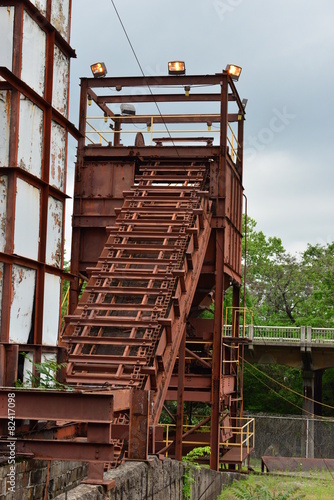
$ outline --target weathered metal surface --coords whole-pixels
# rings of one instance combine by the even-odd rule
[[[92,393],[51,391],[42,391],[30,389],[17,391],[16,398],[16,414],[18,419],[29,420],[57,420],[65,422],[73,420],[85,423],[89,422],[104,423],[111,423],[113,418],[114,404],[114,396],[113,392],[105,393]],[[11,389],[2,389],[0,393],[0,418],[5,418],[9,415],[6,414],[8,393],[10,393]],[[129,391],[127,391],[127,401],[130,398]],[[125,391],[122,391],[124,396]]]
[[[18,166],[28,171],[39,178],[41,177],[43,142],[43,111],[28,99],[21,95],[20,98],[19,124],[18,147]]]
[[[70,19],[70,0],[53,0],[51,8],[51,22],[64,38],[68,41],[69,37]]]
[[[10,108],[11,92],[5,90],[0,92],[0,166],[4,167],[8,166],[9,156],[9,146],[10,124]]]
[[[22,61],[21,78],[40,95],[44,97],[45,79],[45,67],[46,45],[46,34],[32,18],[24,10],[23,21],[22,54]]]
[[[15,8],[12,6],[0,6],[0,48],[1,46],[0,55],[0,66],[4,66],[11,70],[12,70],[13,41],[13,36],[14,16]],[[0,81],[4,80],[0,75]]]
[[[51,121],[51,135],[50,158],[50,164],[49,183],[60,190],[64,192],[65,184],[66,150],[66,130],[61,126],[54,121]]]
[[[32,4],[34,4],[44,16],[46,13],[47,0],[30,0]]]
[[[6,240],[5,241],[6,231],[7,206],[8,177],[7,176],[0,176],[0,252],[4,252]],[[1,300],[0,303],[1,305]]]
[[[266,468],[267,472],[277,471],[290,472],[299,471],[297,472],[314,471],[318,470],[321,471],[327,470],[328,471],[334,471],[334,459],[329,459],[296,457],[284,457],[262,456],[261,461],[262,473]]]
[[[137,390],[132,392],[129,433],[129,459],[147,460],[148,456],[149,428],[149,419],[150,409],[149,392],[147,391]]]
[[[49,345],[56,346],[58,341],[59,321],[60,300],[61,294],[61,280],[59,276],[53,275],[45,272],[45,286],[43,314],[43,334],[42,341],[43,345]]]
[[[14,244],[14,253],[36,260],[38,259],[38,255],[40,231],[40,190],[37,188],[19,178],[17,180],[16,192],[15,215]]]
[[[11,306],[10,319],[10,323],[9,342],[14,343],[19,343],[23,344],[28,342],[29,336],[32,326],[32,322],[33,306],[35,297],[36,271],[28,268],[15,265],[13,265],[12,274]]]
[[[2,304],[3,284],[3,274],[4,266],[3,262],[0,262],[0,304]],[[2,309],[0,306],[0,331],[1,329],[1,325],[2,313]]]
[[[47,235],[46,256],[46,263],[53,266],[57,267],[61,267],[62,262],[63,242],[63,217],[64,205],[63,201],[54,198],[49,195],[48,206]]]
[[[68,101],[68,81],[69,59],[55,44],[54,51],[54,62],[53,89],[52,104],[63,116],[67,117]]]

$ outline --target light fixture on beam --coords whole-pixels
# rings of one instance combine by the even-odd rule
[[[131,104],[121,104],[120,106],[121,114],[124,115],[134,115],[136,114],[136,110],[134,106]]]
[[[226,66],[226,70],[229,75],[231,76],[232,80],[237,81],[238,81],[239,77],[241,73],[242,69],[241,67],[234,65],[230,64]]]
[[[93,74],[94,78],[98,78],[105,77],[107,74],[107,70],[106,65],[102,62],[98,62],[90,66],[91,70]]]
[[[248,99],[244,98],[243,98],[241,102],[244,110],[245,110],[248,102]]]
[[[185,74],[185,62],[183,61],[172,61],[168,62],[168,73],[171,75],[181,75]]]

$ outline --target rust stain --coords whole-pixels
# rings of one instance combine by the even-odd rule
[[[55,177],[55,154],[51,154],[51,176],[53,180]]]

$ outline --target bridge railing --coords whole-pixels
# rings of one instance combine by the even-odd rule
[[[308,327],[308,331],[311,330],[310,334],[311,342],[312,343],[316,344],[327,343],[333,343],[334,345],[334,328],[314,328]]]
[[[334,344],[334,328],[323,328],[307,327],[303,326],[299,327],[269,326],[240,325],[239,336],[247,338],[252,341],[262,343],[262,342],[299,344],[303,343],[314,344]],[[232,325],[224,325],[223,335],[228,337],[232,336]]]

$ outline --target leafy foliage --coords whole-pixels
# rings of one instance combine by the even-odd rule
[[[187,464],[191,464],[192,467],[200,467],[197,461],[199,457],[200,458],[209,455],[211,450],[209,445],[204,447],[199,447],[195,448],[189,452],[186,456],[182,458],[182,462],[184,462]],[[186,464],[183,479],[183,498],[186,500],[191,500],[191,485],[194,481],[193,473],[193,469]]]
[[[59,364],[55,359],[48,359],[40,363],[35,362],[24,352],[20,354],[34,366],[36,374],[29,370],[27,370],[27,375],[28,379],[25,383],[20,380],[16,380],[16,387],[21,388],[26,388],[35,387],[43,389],[70,390],[70,388],[64,384],[58,381],[57,376],[58,371],[65,367],[66,363]]]
[[[334,243],[323,246],[310,244],[305,252],[297,256],[292,255],[284,249],[281,239],[277,237],[266,237],[263,232],[256,230],[256,221],[248,216],[247,221],[247,239],[246,300],[248,307],[252,308],[254,313],[254,323],[260,325],[299,325],[319,327],[334,327]]]
[[[262,484],[251,485],[250,483],[241,481],[234,484],[231,490],[233,490],[234,498],[246,500],[297,500],[304,497],[296,494],[299,489],[298,487],[293,487],[284,492],[275,490],[276,491],[270,491],[266,485]]]

